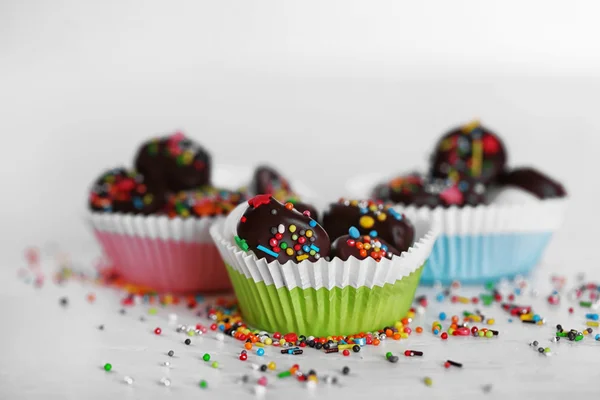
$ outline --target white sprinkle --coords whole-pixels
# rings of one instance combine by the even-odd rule
[[[130,376],[125,376],[124,378],[124,382],[129,385],[132,385],[134,381],[133,378],[129,377]]]
[[[278,227],[278,232],[282,234],[285,232],[285,228],[283,224],[279,224]]]

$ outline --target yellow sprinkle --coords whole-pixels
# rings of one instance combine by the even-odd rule
[[[272,339],[270,338],[266,338],[264,342],[265,346],[266,344],[267,346],[272,344]]]
[[[151,194],[146,194],[143,199],[144,203],[147,205],[151,203],[152,203],[153,199],[153,195]]]
[[[350,200],[350,205],[352,206],[356,206],[358,205],[358,201],[356,200],[352,200],[351,202]]]
[[[373,226],[375,222],[373,218],[369,216],[362,216],[359,221],[359,225],[364,228],[368,229],[372,227]]]
[[[534,316],[533,312],[528,314],[524,314],[520,316],[520,319],[523,320],[531,320]]]
[[[309,256],[308,254],[304,254],[296,257],[297,261],[301,261],[306,259],[310,257]]]
[[[338,345],[338,349],[341,350],[350,349],[355,345],[351,344],[347,344],[345,345]]]
[[[276,366],[275,362],[269,362],[267,366],[268,366],[268,369],[273,370],[277,369],[276,368]]]
[[[307,381],[312,381],[317,382],[318,380],[317,376],[315,375],[309,375],[307,379],[309,380]]]
[[[254,346],[264,348],[264,344],[260,342],[257,342],[253,343]]]
[[[483,157],[483,145],[481,140],[472,140],[472,157],[471,174],[474,176],[480,176],[481,172]]]
[[[588,327],[599,327],[600,325],[600,323],[596,321],[587,321],[586,324]]]
[[[377,215],[377,219],[380,221],[385,221],[387,217],[388,216],[384,213],[380,213]]]
[[[286,253],[288,256],[292,256],[294,254],[294,250],[293,249],[288,247],[287,249],[286,247]]]
[[[280,339],[279,342],[280,346],[283,346],[286,342],[286,340],[284,339]]]
[[[454,170],[453,170],[449,172],[448,176],[451,182],[457,182],[460,178],[458,171]]]
[[[410,319],[415,317],[415,312],[411,311],[410,310],[407,314],[407,318]]]
[[[394,327],[398,330],[402,329],[405,326],[399,321],[395,323]]]
[[[488,325],[494,325],[495,321],[494,319],[488,319],[487,322]]]
[[[466,304],[470,302],[470,299],[465,297],[458,297],[457,301],[463,304]]]
[[[366,250],[370,250],[371,248],[371,247],[370,243],[364,243],[363,248]]]
[[[407,339],[409,337],[408,333],[403,332],[403,333],[400,334],[401,338],[403,339]]]
[[[292,225],[289,226],[289,230],[291,233],[295,232],[297,228],[296,227],[296,226],[292,224]]]
[[[187,151],[183,153],[183,163],[186,165],[190,165],[193,160],[193,154],[191,151]]]
[[[305,232],[305,236],[309,238],[313,236],[313,232],[312,230],[308,230]]]
[[[185,210],[185,209],[181,211],[181,216],[184,217],[188,217],[190,215],[188,210]]]
[[[444,140],[440,143],[439,149],[440,151],[445,152],[449,150],[453,147],[453,143],[452,139],[449,138]]]
[[[481,322],[482,320],[480,316],[476,315],[470,315],[469,314],[468,319],[474,322]]]
[[[461,127],[461,131],[464,133],[469,133],[471,132],[480,126],[480,121],[476,119],[466,124]]]

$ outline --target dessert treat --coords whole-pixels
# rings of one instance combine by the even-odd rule
[[[531,195],[540,200],[556,198],[561,198],[566,196],[566,191],[561,183],[558,182],[534,168],[517,168],[501,174],[498,180],[499,190],[508,189],[515,189],[523,191]]]
[[[439,179],[435,180],[426,180],[422,175],[415,174],[405,176],[401,176],[393,179],[386,184],[380,184],[376,186],[372,192],[372,198],[377,201],[388,202],[399,204],[433,208],[438,207],[446,207],[455,206],[460,207],[468,205],[475,206],[486,202],[485,191],[485,187],[480,183],[476,183],[461,191],[456,184],[449,184]]]
[[[353,196],[362,197],[369,193],[377,201],[396,203],[394,209],[412,220],[418,217],[430,220],[440,229],[440,235],[435,245],[427,267],[423,271],[421,283],[430,284],[437,282],[448,284],[457,280],[463,283],[480,283],[527,274],[538,264],[549,241],[562,224],[567,204],[566,192],[560,183],[533,168],[506,169],[507,154],[501,139],[488,129],[475,122],[444,135],[436,145],[426,177],[413,173],[401,176],[372,188],[373,174],[353,178],[347,188]],[[338,235],[337,231],[330,231],[331,223],[326,219],[323,225],[331,236]],[[381,238],[395,245],[379,231]]]
[[[348,233],[350,227],[356,227],[361,235],[370,235],[374,230],[378,237],[389,243],[401,252],[406,251],[413,243],[415,235],[414,228],[410,220],[400,213],[399,213],[389,204],[376,203],[372,201],[363,201],[340,199],[337,203],[331,204],[329,208],[325,213],[323,217],[323,226],[332,240],[334,240]]]
[[[333,244],[338,256],[333,257],[326,232],[312,219],[294,210],[291,203],[283,205],[267,194],[257,196],[237,206],[224,221],[220,221],[211,227],[210,232],[219,249],[234,287],[239,306],[246,322],[256,329],[318,336],[343,335],[355,332],[370,332],[382,326],[388,326],[404,316],[411,306],[421,272],[435,241],[436,234],[428,221],[416,219],[418,241],[414,247],[402,254],[390,244],[375,236],[352,238],[347,235],[349,229]],[[350,229],[351,235],[356,237],[358,229]],[[303,248],[313,243],[319,249]],[[360,251],[370,249],[366,257]]]
[[[361,235],[356,227],[350,227],[349,234],[337,238],[332,244],[332,257],[336,257],[344,261],[348,260],[351,256],[359,260],[363,260],[370,257],[377,261],[380,261],[385,258],[391,259],[393,255],[400,256],[401,253],[382,239],[378,238],[375,231],[370,235]]]
[[[252,195],[265,194],[270,194],[275,199],[279,201],[283,201],[290,197],[293,197],[293,192],[289,183],[284,177],[272,168],[268,166],[259,166],[255,171],[251,182],[249,186],[249,191]]]
[[[186,137],[181,131],[167,137],[153,139],[143,144],[138,151],[135,160],[135,168],[144,175],[159,183],[167,191],[175,192],[192,189],[210,184],[211,157],[205,149]]]
[[[474,121],[459,128],[454,129],[443,136],[435,146],[435,151],[432,156],[430,173],[433,178],[447,179],[458,187],[462,192],[466,192],[476,183],[487,185],[492,183],[504,169],[507,157],[503,143],[495,133],[480,125],[478,121]]]
[[[330,240],[324,229],[312,218],[295,210],[292,203],[281,204],[269,194],[263,194],[254,197],[248,201],[249,206],[238,222],[236,242],[241,249],[245,251],[252,250],[258,259],[264,258],[269,262],[276,260],[282,264],[290,260],[295,263],[307,260],[313,262],[323,257],[328,257],[330,250]]]
[[[94,183],[91,189],[89,199],[89,206],[92,211],[121,213],[142,214],[147,215],[157,212],[162,209],[164,202],[164,193],[158,189],[156,184],[135,171],[127,170],[123,168],[116,168],[104,172]]]
[[[166,208],[167,214],[171,217],[179,217],[183,218],[194,217],[199,218],[220,216],[229,214],[236,206],[247,199],[247,195],[243,190],[233,191],[211,187],[203,187],[198,189],[180,192],[168,195]]]

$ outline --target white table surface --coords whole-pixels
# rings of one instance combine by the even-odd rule
[[[532,305],[535,311],[548,319],[545,326],[526,325],[516,321],[508,323],[509,315],[497,305],[490,307],[477,306],[486,316],[495,318],[499,337],[491,339],[453,337],[444,342],[430,333],[430,326],[441,310],[451,315],[474,310],[475,306],[435,302],[433,289],[419,288],[419,294],[428,294],[430,305],[424,314],[417,317],[411,327],[424,326],[424,334],[414,334],[407,340],[385,342],[379,347],[369,346],[359,353],[344,358],[341,354],[325,354],[308,348],[302,356],[283,356],[277,348],[268,347],[262,359],[252,353],[246,363],[237,359],[243,344],[232,339],[218,341],[214,332],[192,339],[192,346],[183,343],[187,335],[175,332],[177,324],[209,323],[181,306],[159,307],[157,315],[148,315],[148,305],[129,306],[123,316],[120,312],[122,294],[116,290],[74,281],[59,287],[48,279],[42,288],[37,288],[18,277],[18,270],[28,264],[24,261],[19,265],[4,265],[0,272],[0,311],[3,323],[0,332],[0,399],[84,399],[232,398],[236,396],[255,396],[253,389],[258,378],[264,374],[269,380],[264,398],[351,398],[387,396],[394,398],[460,398],[467,399],[542,396],[546,399],[595,394],[598,390],[600,343],[589,337],[580,342],[551,343],[557,322],[568,328],[584,329],[584,309],[574,305],[575,313],[569,316],[567,295],[563,295],[560,306],[550,307],[545,299],[551,290],[550,276],[561,269],[559,264],[542,265],[530,282],[528,289],[514,303],[521,305]],[[327,385],[322,379],[313,390],[291,378],[277,379],[274,372],[258,373],[253,371],[252,363],[265,363],[272,360],[277,363],[278,371],[298,363],[303,371],[316,370],[319,376],[338,375],[339,385]],[[541,355],[527,344],[535,340],[552,349],[552,357]],[[42,270],[48,274],[57,268],[57,263],[47,255],[42,258]],[[221,364],[216,370],[200,359],[206,351]],[[483,287],[460,288],[459,293],[469,296],[482,294]],[[405,349],[422,350],[423,358],[406,358],[402,354]],[[447,359],[462,362],[465,367],[445,369],[442,364]],[[385,361],[384,354],[389,351],[401,357],[396,365]],[[574,267],[570,271],[567,288],[577,283]],[[433,387],[426,387],[422,381],[427,375],[433,379]],[[168,377],[172,383],[169,388],[159,384],[162,377]],[[108,361],[114,366],[109,374],[101,368]],[[90,293],[96,294],[96,301],[90,304],[85,297]],[[340,376],[344,365],[351,369],[350,376]],[[237,381],[244,375],[250,376],[250,383],[242,384]],[[199,388],[198,383],[202,378],[208,382],[208,389]],[[132,386],[123,382],[125,375],[134,378]],[[61,297],[68,297],[68,307],[59,305]],[[168,322],[171,313],[177,314],[178,322]],[[164,332],[158,337],[152,331],[160,326]],[[175,358],[165,355],[170,350],[175,350]],[[484,393],[484,385],[491,385],[491,391]],[[170,369],[162,365],[165,360],[171,363]],[[539,292],[537,298],[531,294],[532,288]],[[97,329],[103,323],[104,330]]]

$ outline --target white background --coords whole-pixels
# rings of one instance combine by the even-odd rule
[[[371,169],[399,171],[423,165],[436,137],[448,128],[477,117],[503,137],[509,149],[511,165],[531,164],[564,181],[572,197],[568,221],[545,258],[555,269],[584,270],[594,274],[597,267],[595,239],[599,233],[597,212],[600,85],[600,3],[593,1],[310,1],[89,1],[59,0],[55,1],[5,0],[0,1],[0,194],[0,254],[6,266],[16,266],[24,246],[57,242],[69,252],[88,258],[95,245],[83,221],[89,184],[105,168],[130,163],[138,143],[151,136],[182,129],[210,149],[216,162],[251,166],[268,160],[291,178],[308,184],[325,199],[334,199],[344,193],[344,181]]]

